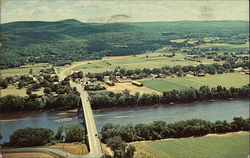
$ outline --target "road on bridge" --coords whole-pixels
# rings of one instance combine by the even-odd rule
[[[92,111],[88,98],[88,93],[85,91],[84,90],[82,85],[80,84],[76,84],[72,82],[70,83],[72,87],[76,87],[80,94],[81,99],[82,103],[83,112],[84,112],[85,125],[87,129],[87,133],[89,145],[90,152],[86,155],[86,157],[90,157],[99,158],[103,156],[101,145],[95,123]]]
[[[86,155],[83,157],[95,158],[99,158],[103,156],[102,147],[101,149],[101,144],[96,127],[92,111],[89,100],[88,99],[88,93],[86,92],[81,84],[77,84],[71,81],[70,82],[70,86],[72,87],[76,87],[78,92],[80,93],[80,97],[82,102],[83,114],[84,112],[85,126],[86,126],[88,139],[89,147],[90,152]],[[69,74],[72,69],[73,68],[77,66],[78,65],[72,65],[74,66],[67,67],[67,68],[62,70],[60,73],[57,70],[56,72],[59,78],[59,80],[63,80]]]

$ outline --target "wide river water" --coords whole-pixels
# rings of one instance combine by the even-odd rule
[[[94,111],[95,122],[98,130],[100,130],[103,125],[108,122],[116,124],[139,123],[147,123],[158,120],[163,120],[169,122],[169,123],[181,120],[185,120],[194,118],[198,118],[211,121],[222,120],[232,121],[232,118],[236,116],[241,116],[245,118],[249,117],[249,100],[228,100],[226,101],[204,102],[185,104],[163,105],[153,106],[117,108],[108,109],[102,110],[98,110]],[[8,113],[0,115],[0,130],[3,137],[2,142],[8,141],[11,134],[17,129],[28,127],[37,127],[50,128],[55,131],[58,126],[77,123],[81,123],[84,121],[74,112],[69,113],[57,112],[30,112],[26,113]]]

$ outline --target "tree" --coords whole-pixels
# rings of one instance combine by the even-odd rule
[[[233,131],[238,131],[243,130],[243,127],[247,125],[244,124],[246,124],[245,120],[241,117],[234,117],[233,119],[233,123],[232,121],[231,126]]]
[[[26,84],[22,81],[21,81],[18,83],[18,86],[20,89]]]
[[[32,93],[31,89],[29,88],[27,88],[26,93],[27,95],[31,95]]]
[[[136,139],[139,140],[150,140],[150,130],[148,125],[146,124],[136,124],[134,127],[135,133],[137,137]]]
[[[8,87],[8,81],[5,79],[0,78],[0,87],[4,88],[4,89]]]
[[[44,89],[44,93],[50,94],[52,91],[53,90],[49,87],[45,87]]]
[[[125,157],[128,158],[133,158],[134,154],[134,153],[136,150],[135,146],[134,146],[130,144],[129,145],[125,147]]]
[[[157,74],[161,73],[161,69],[159,68],[153,68],[152,72],[153,74]]]
[[[102,74],[99,73],[96,75],[96,79],[100,81],[103,81],[104,77]]]
[[[112,150],[125,149],[126,145],[126,143],[122,140],[120,136],[113,136],[115,137],[108,138],[106,142],[108,147],[110,147]]]
[[[85,129],[78,124],[72,124],[74,125],[69,125],[65,127],[65,142],[69,142],[67,143],[74,142],[81,142],[85,140]]]
[[[10,137],[10,139],[9,143],[13,146],[23,147],[28,146],[37,146],[44,145],[48,143],[52,140],[53,140],[53,136],[54,134],[52,130],[51,129],[41,128],[25,128],[23,129],[19,129],[14,132]]]
[[[63,126],[59,126],[57,129],[57,133],[55,135],[55,139],[58,140],[63,140],[63,135],[62,134],[64,127]]]
[[[32,68],[29,70],[29,74],[32,74],[33,73],[33,69]]]
[[[177,65],[173,67],[173,69],[174,73],[175,73],[181,70],[181,66],[179,65]]]

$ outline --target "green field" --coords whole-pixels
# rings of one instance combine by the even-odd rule
[[[241,51],[248,51],[249,49],[249,42],[245,43],[247,44],[234,44],[218,43],[208,43],[198,46],[200,48],[217,48],[222,49],[228,51],[240,52]]]
[[[74,67],[74,70],[80,70],[86,72],[98,72],[109,71],[113,70],[117,67],[119,66],[123,68],[129,69],[158,68],[159,68],[166,65],[171,66],[179,65],[183,66],[188,65],[198,65],[202,63],[205,64],[219,63],[209,59],[204,59],[203,58],[201,62],[193,61],[188,61],[183,59],[187,56],[185,55],[180,53],[176,53],[175,57],[169,58],[170,57],[165,57],[162,55],[169,54],[169,52],[158,49],[160,50],[158,50],[154,52],[146,53],[134,56],[130,55],[131,56],[123,56],[105,57],[101,60],[90,60],[86,62],[82,62],[83,63],[79,64],[80,62],[76,62],[71,66],[78,65]]]
[[[213,75],[208,75],[204,77],[191,77],[175,78],[157,79],[151,80],[153,79],[140,80],[140,82],[144,84],[147,87],[153,89],[157,91],[163,92],[163,91],[176,89],[177,90],[183,89],[191,87],[198,88],[203,85],[207,85],[210,87],[215,87],[219,85],[227,87],[227,88],[232,87],[241,87],[245,85],[249,84],[249,76],[244,74],[238,73],[227,73],[223,74]]]
[[[47,66],[50,64],[44,63],[36,63],[38,64],[31,65],[27,65],[19,67],[6,69],[1,70],[1,76],[15,75],[18,74],[28,74],[30,71],[31,68],[33,71],[33,73],[38,73],[41,69],[45,69],[49,67]]]
[[[245,133],[236,133],[232,134],[227,134],[219,136],[218,135],[201,137],[193,138],[188,138],[174,139],[158,141],[146,142],[141,142],[133,143],[136,147],[137,150],[135,154],[135,158],[247,158],[249,151],[249,134]]]

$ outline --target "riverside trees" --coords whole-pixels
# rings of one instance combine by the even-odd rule
[[[36,146],[45,145],[49,143],[64,142],[62,138],[65,138],[65,142],[69,142],[67,143],[74,142],[84,142],[86,134],[85,132],[85,128],[78,124],[71,124],[73,125],[62,126],[58,127],[58,131],[54,136],[54,132],[50,129],[46,128],[34,128],[26,127],[28,128],[19,129],[15,131],[11,134],[9,143],[5,144],[5,145],[22,147],[31,146]],[[63,131],[65,131],[65,135],[63,135]]]
[[[113,141],[118,141],[116,143],[122,146],[123,142],[129,142],[147,140],[155,140],[169,138],[178,138],[194,136],[201,136],[205,135],[209,133],[220,133],[240,131],[248,131],[250,128],[250,118],[244,119],[241,117],[235,117],[232,122],[222,121],[218,121],[212,122],[199,119],[193,119],[184,121],[180,121],[173,123],[168,123],[164,121],[155,121],[151,123],[147,124],[140,124],[132,125],[134,124],[120,125],[116,125],[108,123],[103,126],[101,131],[102,141],[108,144],[112,148],[114,144]]]
[[[36,111],[40,110],[59,109],[75,109],[79,105],[81,105],[77,103],[80,103],[80,99],[79,95],[75,93],[70,93],[72,94],[61,94],[57,96],[50,96],[44,99],[35,98],[37,97],[37,96],[33,94],[28,97],[25,97],[10,95],[5,96],[0,98],[0,111],[4,112],[11,111]]]
[[[137,93],[133,95],[128,92],[130,91],[124,91],[123,93],[103,92],[89,92],[91,105],[93,109],[105,108],[117,106],[131,106],[150,105],[159,103],[168,104],[172,102],[175,103],[189,103],[195,101],[201,101],[217,99],[241,98],[248,98],[250,90],[250,85],[247,85],[240,88],[234,88],[232,87],[228,89],[222,86],[218,86],[214,88],[210,88],[207,86],[202,86],[198,89],[192,88],[192,87],[182,90],[163,91],[163,95],[154,94],[156,93],[150,94],[143,94]]]

